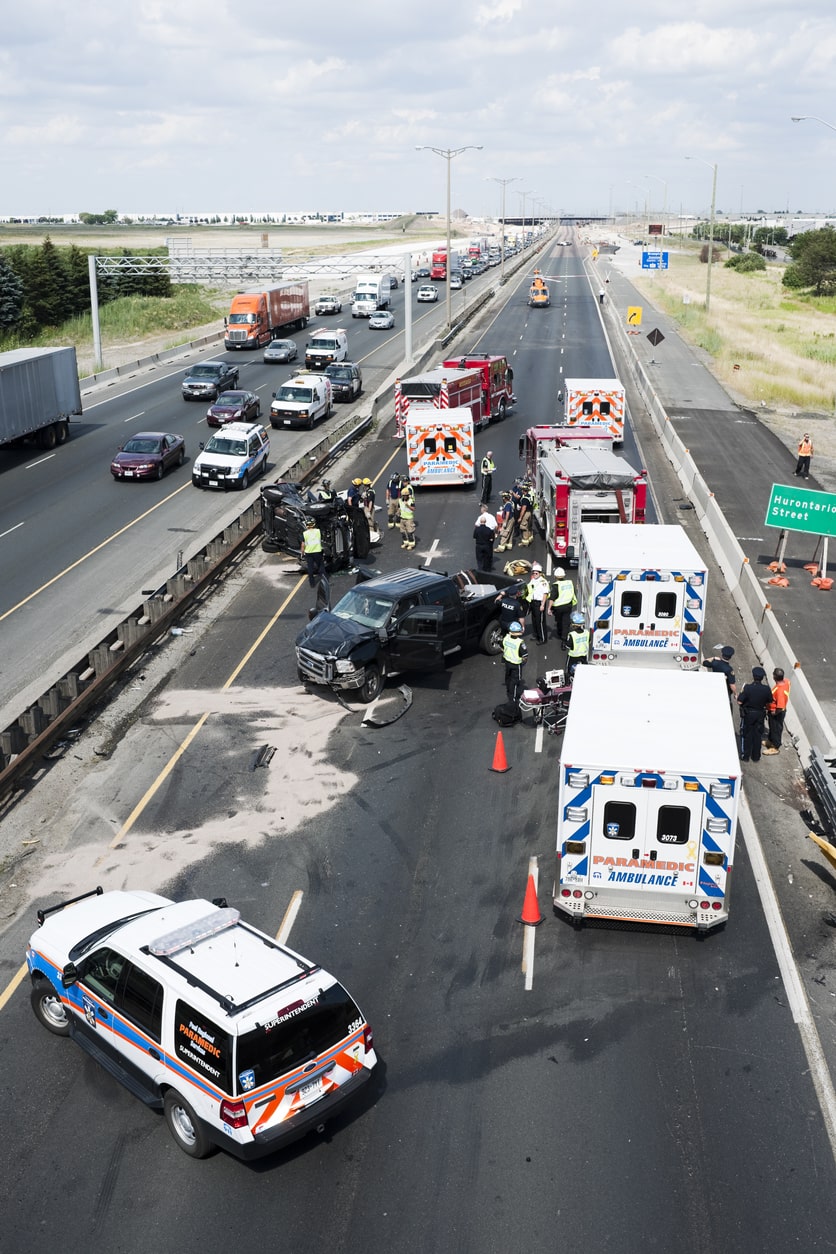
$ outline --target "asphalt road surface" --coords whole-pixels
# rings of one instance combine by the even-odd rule
[[[3,1244],[23,1254],[53,1245],[134,1252],[267,1246],[288,1251],[411,1250],[489,1254],[518,1250],[679,1251],[828,1250],[834,1248],[834,1157],[783,984],[744,843],[739,841],[730,924],[699,944],[692,935],[591,926],[577,933],[548,909],[554,858],[558,740],[521,725],[504,733],[510,772],[490,772],[497,736],[489,711],[503,697],[502,664],[482,654],[463,658],[441,674],[406,677],[415,699],[406,716],[382,730],[362,726],[363,710],[299,687],[291,646],[311,600],[304,579],[261,554],[234,579],[218,605],[204,607],[127,682],[112,711],[5,821],[20,842],[40,842],[15,868],[38,905],[100,884],[165,889],[175,896],[226,896],[252,922],[275,933],[294,891],[305,894],[289,942],[343,979],[374,1027],[382,1062],[372,1093],[326,1130],[251,1168],[220,1154],[197,1164],[178,1151],[162,1123],[68,1041],[49,1036],[35,1021],[22,984],[0,1009],[7,1123],[0,1149]],[[518,434],[553,414],[561,376],[609,373],[596,299],[574,248],[549,250],[540,267],[555,278],[551,311],[527,309],[527,284],[511,284],[462,349],[513,352],[517,411],[477,441],[494,452],[499,488],[516,474]],[[450,571],[472,564],[473,492],[420,492],[416,557]],[[521,969],[523,929],[518,922],[531,858],[537,859],[544,924],[536,930],[531,990]],[[385,477],[404,455],[388,431],[346,462],[343,473]],[[3,985],[18,971],[35,911],[16,913],[0,940]],[[665,522],[677,518],[671,476],[640,434]],[[722,638],[730,615],[717,581],[709,594],[710,631]],[[563,658],[553,640],[530,653],[529,678]],[[387,570],[404,564],[396,534],[387,530],[378,565]],[[253,767],[261,744],[277,748],[268,768]],[[388,683],[386,702],[397,703],[397,679]],[[807,926],[797,901],[790,924]],[[766,837],[769,807],[757,806]],[[352,580],[334,579],[336,596]]]

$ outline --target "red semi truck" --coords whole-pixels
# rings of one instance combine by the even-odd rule
[[[254,289],[240,293],[233,297],[229,313],[224,320],[226,331],[224,342],[227,350],[261,348],[287,330],[305,328],[310,314],[308,282],[287,282],[265,289]]]

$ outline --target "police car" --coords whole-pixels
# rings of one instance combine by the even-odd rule
[[[253,479],[266,472],[270,446],[265,428],[259,423],[234,422],[227,424],[201,447],[201,451],[192,467],[192,483],[199,488],[224,488],[235,487],[245,490]]]
[[[104,891],[100,889],[38,912],[39,927],[25,953],[32,983],[31,1002],[37,1018],[52,1034],[71,1037],[143,1102],[163,1111],[174,1140],[190,1157],[203,1158],[220,1145],[243,1160],[261,1157],[314,1129],[318,1129],[365,1086],[377,1062],[371,1029],[354,1001],[333,975],[246,923],[224,899],[175,902],[146,891]]]

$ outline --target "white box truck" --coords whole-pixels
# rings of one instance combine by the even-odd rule
[[[378,309],[389,308],[391,300],[391,275],[369,273],[357,275],[352,300],[352,317],[368,317]]]
[[[70,421],[82,413],[76,354],[75,347],[23,348],[0,353],[0,446],[32,439],[43,449],[51,449],[68,439]]]
[[[692,676],[674,671],[579,667],[575,674],[560,761],[556,874],[553,898],[555,909],[570,916],[578,926],[587,917],[672,925],[705,931],[727,920],[740,788],[740,766],[724,676],[707,672]]]
[[[592,521],[581,525],[578,558],[578,603],[590,630],[589,663],[596,665],[624,664],[662,666],[695,672],[700,666],[707,591],[707,570],[704,562],[681,526],[654,524],[612,526]]]

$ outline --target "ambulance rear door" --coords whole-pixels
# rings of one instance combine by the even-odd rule
[[[687,588],[686,582],[677,580],[668,572],[640,570],[619,573],[612,584],[612,626],[611,649],[626,653],[635,654],[640,658],[679,653],[683,646],[684,605]]]
[[[590,885],[609,894],[620,889],[643,891],[654,895],[691,894],[695,892],[704,817],[704,794],[700,791],[668,790],[663,787],[663,776],[642,775],[635,786],[624,786],[616,782],[609,786],[598,785],[592,792],[590,831]]]

